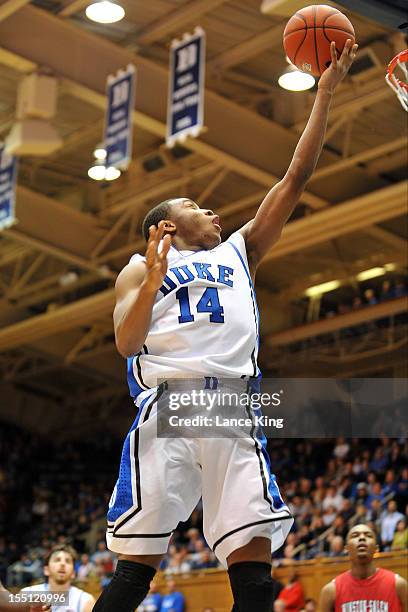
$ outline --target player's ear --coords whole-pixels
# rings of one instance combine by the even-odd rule
[[[45,565],[43,569],[44,575],[47,577],[49,577],[50,573],[49,575],[49,569],[48,565]]]
[[[172,235],[175,234],[176,230],[176,225],[174,221],[167,219],[168,220],[164,220],[164,227],[165,233],[168,233]]]

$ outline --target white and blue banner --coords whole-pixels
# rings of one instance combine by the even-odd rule
[[[106,162],[107,167],[113,166],[117,168],[126,169],[131,161],[132,153],[132,112],[134,108],[136,72],[136,67],[129,64],[126,70],[121,70],[115,75],[110,75],[107,80],[107,95],[108,101],[105,130],[105,145],[107,153]]]
[[[171,147],[178,141],[182,142],[189,136],[197,137],[203,127],[204,107],[205,75],[205,31],[198,27],[192,35],[185,34],[182,40],[173,40],[170,53],[170,63],[169,86],[167,120],[167,145]]]
[[[17,159],[15,156],[11,156],[5,153],[5,149],[3,144],[0,144],[0,230],[7,228],[14,224],[15,220],[15,198],[17,175]]]

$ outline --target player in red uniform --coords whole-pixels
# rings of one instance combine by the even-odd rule
[[[346,547],[350,556],[352,569],[341,574],[323,588],[320,600],[320,612],[407,612],[407,581],[397,574],[382,568],[376,568],[373,561],[374,553],[378,550],[375,534],[371,528],[359,523],[348,532]]]

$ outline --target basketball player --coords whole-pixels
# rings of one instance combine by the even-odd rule
[[[321,592],[320,607],[321,612],[353,612],[357,610],[361,612],[371,611],[382,612],[407,612],[407,582],[400,576],[386,569],[376,568],[373,559],[375,553],[378,549],[375,534],[371,528],[359,523],[348,532],[346,547],[350,557],[351,565],[351,570],[343,573],[325,586]]]
[[[68,605],[51,606],[52,612],[91,612],[95,601],[94,597],[88,593],[72,585],[71,583],[75,576],[74,565],[76,554],[73,548],[65,544],[62,544],[53,546],[45,562],[44,571],[44,575],[49,578],[47,583],[39,584],[24,588],[21,592],[36,591],[66,592],[68,597]]]
[[[255,217],[225,242],[221,244],[219,217],[186,197],[167,200],[151,210],[143,224],[148,245],[145,257],[135,255],[117,278],[114,323],[117,349],[128,361],[128,382],[139,413],[124,443],[120,472],[109,506],[107,537],[108,547],[120,556],[113,579],[94,607],[95,612],[130,612],[141,602],[167,548],[172,533],[180,521],[186,521],[202,495],[204,512],[204,534],[209,545],[228,570],[235,603],[234,610],[241,612],[270,612],[272,605],[271,551],[282,546],[293,520],[271,472],[262,432],[250,439],[157,438],[157,399],[163,392],[163,385],[156,387],[158,379],[169,381],[180,377],[198,379],[243,378],[252,390],[260,373],[256,363],[259,337],[258,316],[253,285],[256,269],[264,256],[277,241],[316,166],[323,145],[331,100],[335,89],[350,68],[358,48],[349,39],[339,60],[332,43],[332,63],[322,76],[310,118],[285,176],[265,197]]]

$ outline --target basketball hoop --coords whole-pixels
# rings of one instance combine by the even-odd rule
[[[388,66],[387,73],[385,78],[387,83],[395,92],[403,108],[408,112],[408,70],[406,64],[408,60],[408,48],[395,56],[390,62]],[[404,75],[404,80],[399,79],[394,73],[397,66]]]

